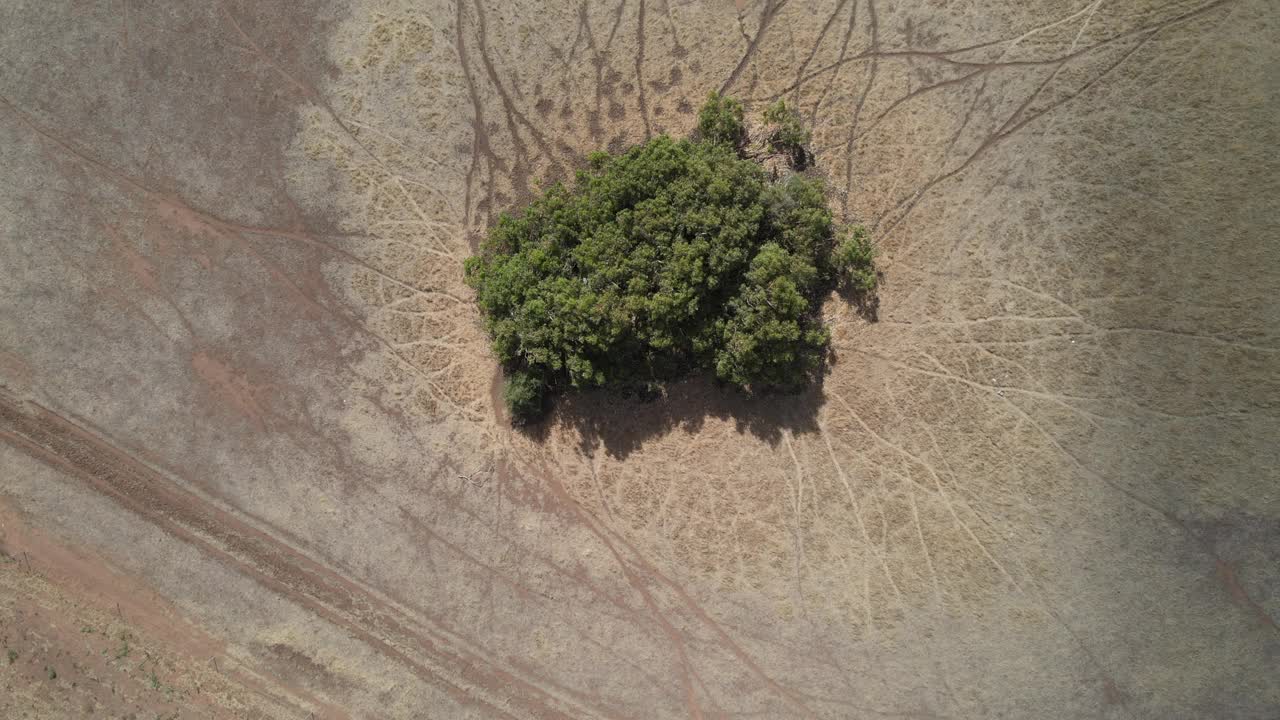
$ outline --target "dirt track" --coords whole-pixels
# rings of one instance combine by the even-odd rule
[[[0,713],[9,716],[628,718],[1274,718],[1280,710],[1280,319],[1279,14],[1267,1],[969,3],[767,0],[763,2],[419,3],[408,1],[180,4],[125,2],[10,4],[0,11],[0,632]],[[870,226],[886,274],[877,323],[834,296],[827,305],[837,357],[821,388],[801,396],[747,400],[692,379],[649,405],[594,395],[567,401],[539,433],[511,432],[494,403],[495,373],[460,267],[495,214],[573,170],[588,151],[687,130],[707,89],[726,89],[756,110],[784,96],[813,122],[818,169],[828,175],[842,219]]]

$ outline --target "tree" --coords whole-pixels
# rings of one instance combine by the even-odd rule
[[[503,393],[504,401],[513,418],[527,418],[535,416],[542,412],[546,386],[542,380],[527,372],[516,370],[508,374]]]
[[[784,151],[789,152],[797,149],[801,149],[811,141],[811,133],[803,126],[799,114],[787,106],[784,100],[780,99],[764,110],[763,119],[769,126],[767,141],[775,151]]]
[[[606,387],[646,391],[689,372],[709,371],[724,382],[752,391],[798,389],[821,369],[829,338],[818,314],[820,302],[853,263],[864,258],[843,244],[836,253],[834,224],[821,179],[794,174],[772,182],[760,164],[738,153],[746,139],[741,104],[712,92],[700,114],[695,139],[654,138],[619,155],[593,153],[571,189],[557,183],[519,213],[502,215],[488,234],[480,254],[467,260],[465,276],[477,295],[494,351],[508,374],[504,397],[515,422],[537,418],[551,394],[575,388]]]
[[[811,139],[811,132],[804,127],[798,113],[787,106],[784,100],[780,99],[764,110],[763,119],[767,125],[766,143],[771,151],[787,155],[795,167],[802,169],[808,165],[808,155],[806,148]]]
[[[726,143],[734,147],[741,145],[746,135],[743,108],[737,100],[725,97],[712,90],[698,115],[697,138],[706,141]]]
[[[874,264],[875,249],[871,244],[866,229],[860,226],[856,226],[850,229],[848,237],[840,244],[835,253],[835,263],[841,270],[842,278],[853,291],[864,294],[873,292],[878,284],[878,276]]]

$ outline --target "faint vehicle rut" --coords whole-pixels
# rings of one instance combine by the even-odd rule
[[[463,705],[480,707],[497,717],[568,718],[580,714],[580,710],[462,648],[444,634],[409,626],[418,624],[396,608],[336,572],[171,481],[145,463],[57,412],[0,391],[0,438],[24,452],[79,479],[175,537],[352,634],[384,654],[395,659]]]

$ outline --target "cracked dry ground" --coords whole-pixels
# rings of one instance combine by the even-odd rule
[[[0,642],[0,713],[6,717],[775,718],[1274,718],[1280,715],[1280,216],[1279,11],[1269,0],[954,2],[848,0],[525,2],[8,2],[0,8]],[[593,395],[564,403],[540,435],[513,433],[494,407],[495,372],[460,266],[496,214],[577,167],[587,152],[687,130],[707,90],[726,89],[755,111],[783,96],[814,125],[816,156],[841,220],[869,225],[886,273],[877,323],[834,296],[825,306],[837,357],[821,388],[800,396],[746,402],[694,379],[650,405]]]

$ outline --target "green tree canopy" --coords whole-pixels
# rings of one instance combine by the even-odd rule
[[[507,371],[506,401],[516,421],[537,416],[549,394],[571,388],[607,387],[641,389],[702,369],[724,381],[750,390],[799,388],[822,366],[829,336],[817,315],[821,298],[846,271],[847,257],[870,264],[870,257],[846,252],[836,258],[833,224],[821,179],[795,174],[770,182],[761,164],[738,154],[745,137],[739,103],[713,94],[701,113],[697,139],[676,140],[663,135],[615,156],[596,152],[571,189],[557,184],[517,214],[503,214],[489,233],[480,254],[467,260],[466,278],[475,290],[496,355]]]

